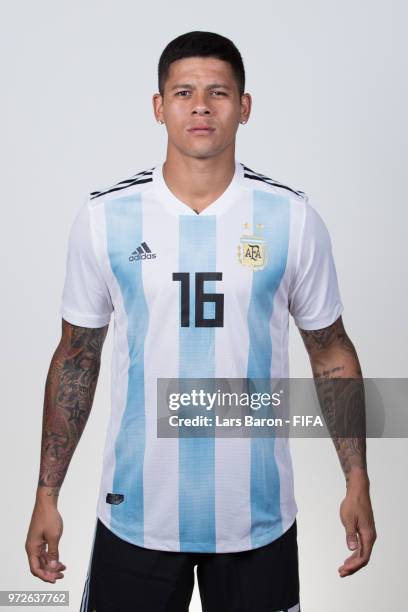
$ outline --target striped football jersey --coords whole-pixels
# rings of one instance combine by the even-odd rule
[[[91,192],[78,210],[69,235],[67,263],[61,307],[62,317],[71,324],[93,328],[106,326],[114,313],[114,332],[111,377],[111,411],[105,445],[99,495],[96,510],[97,516],[113,533],[127,541],[146,548],[171,551],[228,552],[248,550],[270,543],[290,528],[297,514],[289,440],[283,437],[221,438],[157,437],[157,378],[289,378],[288,333],[290,313],[298,327],[308,330],[329,327],[343,311],[327,227],[304,193],[257,173],[236,161],[234,177],[223,194],[199,214],[173,194],[164,181],[162,163],[112,186]]]

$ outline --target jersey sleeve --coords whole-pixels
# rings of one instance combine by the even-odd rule
[[[74,220],[69,233],[65,278],[60,309],[60,313],[65,320],[74,325],[94,328],[103,327],[109,323],[113,307],[109,291],[97,260],[93,244],[90,211],[87,200],[81,207]]]
[[[289,293],[289,310],[298,328],[308,330],[321,329],[330,325],[343,313],[343,306],[339,292],[337,275],[332,252],[331,240],[326,225],[318,213],[310,204],[306,195],[304,219],[300,240],[297,265]]]

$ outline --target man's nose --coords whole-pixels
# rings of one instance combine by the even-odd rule
[[[205,106],[199,106],[197,105],[193,108],[192,113],[192,114],[201,116],[202,115],[210,114],[210,110]]]
[[[200,92],[196,92],[196,94],[192,109],[192,114],[202,115],[209,114],[210,112],[209,106],[206,99],[205,94],[206,93]]]

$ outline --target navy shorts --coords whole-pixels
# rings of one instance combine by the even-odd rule
[[[174,552],[149,549],[132,544],[116,536],[97,518],[90,562],[82,597],[80,612],[188,612],[195,581],[194,567],[197,566],[197,579],[202,608],[202,612],[300,612],[299,597],[297,530],[296,520],[284,534],[274,541],[261,547],[241,552],[221,553]]]

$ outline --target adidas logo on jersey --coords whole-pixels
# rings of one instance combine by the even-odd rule
[[[156,258],[156,254],[152,252],[146,242],[142,242],[140,246],[134,251],[132,253],[129,257],[129,261],[135,261],[139,260],[152,259]]]

